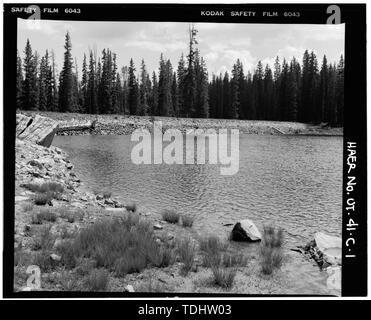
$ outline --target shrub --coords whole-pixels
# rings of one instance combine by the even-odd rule
[[[56,214],[48,208],[44,208],[38,213],[37,214],[37,219],[42,221],[55,222],[57,218]]]
[[[151,277],[148,282],[143,282],[138,286],[136,290],[137,292],[150,293],[158,293],[165,292],[165,288],[163,284],[158,281],[153,281]]]
[[[49,193],[47,192],[54,193],[63,193],[64,191],[64,186],[56,182],[46,182],[41,184],[33,183],[29,183],[24,185],[24,187],[33,192],[40,193]]]
[[[178,223],[180,218],[179,214],[174,211],[175,210],[165,209],[162,213],[162,219],[170,223],[174,223],[174,224]]]
[[[246,266],[247,262],[247,261],[246,257],[242,254],[238,254],[226,253],[222,256],[221,262],[224,267],[241,267]]]
[[[107,289],[109,281],[109,275],[107,270],[103,269],[93,269],[90,273],[86,280],[86,286],[89,291],[95,291],[93,292],[100,291],[104,291]]]
[[[188,215],[184,215],[183,217],[182,215],[182,223],[183,227],[192,227],[194,220],[194,218]]]
[[[35,213],[34,213],[31,218],[31,223],[34,224],[42,224],[42,220],[40,215]]]
[[[111,198],[112,192],[105,191],[104,193],[103,191],[103,197],[104,199],[108,199]]]
[[[284,240],[283,231],[280,227],[277,231],[274,227],[270,226],[264,226],[263,231],[263,244],[268,247],[277,248],[283,247],[282,246]]]
[[[181,271],[182,275],[187,275],[188,273],[191,269],[193,265],[195,254],[195,246],[190,238],[183,238],[185,239],[178,240],[177,243],[177,252],[180,259],[180,260],[183,264]]]
[[[133,212],[134,214],[137,210],[137,208],[136,203],[132,202],[133,203],[130,203],[126,205],[125,206],[126,210],[129,211]]]
[[[33,210],[34,206],[32,203],[26,203],[22,205],[22,208],[24,212],[28,212]]]
[[[260,252],[260,259],[261,269],[262,273],[268,275],[272,274],[275,268],[279,268],[282,266],[283,258],[282,246],[283,242],[283,232],[281,228],[277,230],[272,227],[264,227],[263,236],[263,241],[261,245]]]
[[[39,235],[35,238],[32,245],[32,249],[35,250],[40,250],[47,251],[52,249],[55,241],[55,238],[50,231],[51,230],[51,226],[46,226],[41,228]]]
[[[110,220],[103,220],[95,223],[80,231],[72,241],[64,248],[65,252],[62,256],[63,262],[63,256],[67,256],[67,261],[76,261],[80,258],[88,258],[94,260],[98,268],[103,267],[115,272],[119,276],[123,276],[128,273],[139,272],[151,265],[160,266],[164,266],[172,262],[171,254],[156,243],[152,227],[149,223],[141,221],[138,215],[131,214],[127,216]],[[65,263],[71,267],[74,263]]]
[[[32,260],[32,254],[24,250],[20,247],[14,250],[14,266],[27,266],[31,264]]]
[[[77,260],[75,256],[75,251],[73,243],[71,240],[66,240],[62,242],[61,242],[56,249],[57,249],[57,251],[61,256],[61,264],[65,266],[67,268],[71,269],[75,267],[77,263]]]
[[[236,269],[234,268],[225,268],[218,266],[211,268],[213,275],[213,282],[214,284],[222,287],[223,288],[228,289],[232,287],[233,285],[234,279],[236,275]]]
[[[48,193],[39,193],[35,195],[34,199],[34,203],[37,205],[42,205],[51,204],[51,202],[54,197],[55,196],[51,193],[47,192]]]
[[[199,242],[200,248],[203,254],[203,264],[205,267],[218,266],[221,262],[221,253],[226,250],[227,246],[227,244],[222,242],[218,237],[214,236],[207,236],[209,237],[201,238]]]
[[[39,267],[41,271],[46,272],[50,271],[51,270],[55,267],[56,263],[56,262],[52,260],[50,256],[50,252],[46,250],[42,250],[42,251],[35,253],[33,257],[33,264]]]

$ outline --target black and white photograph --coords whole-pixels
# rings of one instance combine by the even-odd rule
[[[126,297],[139,295],[172,297],[181,295],[204,296],[342,296],[343,229],[344,193],[352,193],[357,179],[351,177],[357,144],[345,139],[345,71],[348,62],[346,52],[346,23],[294,23],[301,11],[289,10],[292,23],[274,23],[275,10],[253,9],[198,11],[201,18],[213,16],[213,21],[134,20],[120,21],[42,18],[30,19],[16,18],[16,59],[13,115],[15,119],[14,218],[13,293],[32,294],[37,292],[88,293],[121,293]],[[218,15],[246,17],[246,22],[214,22]],[[256,16],[273,19],[268,23],[248,23]],[[358,221],[349,219],[347,226],[350,232],[357,229]],[[37,14],[38,6],[29,6],[30,13]],[[348,184],[344,186],[346,164]],[[348,208],[356,204],[347,199]]]

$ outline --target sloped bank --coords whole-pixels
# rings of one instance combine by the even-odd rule
[[[147,128],[150,132],[153,128],[153,121],[161,121],[163,130],[174,128],[186,132],[190,129],[239,129],[240,133],[253,134],[261,134],[280,135],[284,134],[291,135],[312,135],[343,136],[343,128],[332,128],[325,125],[312,125],[296,122],[274,121],[248,120],[218,119],[177,118],[173,117],[130,116],[109,114],[103,115],[99,115],[72,113],[68,113],[29,111],[22,111],[22,113],[28,116],[33,116],[36,114],[48,117],[59,122],[60,128],[69,128],[71,129],[57,132],[58,135],[82,135],[87,134],[110,135],[110,134],[121,135],[131,134],[135,130],[139,128]],[[80,130],[72,130],[73,125]],[[81,127],[87,128],[81,131]]]

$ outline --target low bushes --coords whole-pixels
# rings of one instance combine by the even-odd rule
[[[213,275],[213,283],[216,285],[226,289],[230,289],[233,285],[237,270],[234,268],[226,268],[219,266],[215,266],[211,268]]]
[[[265,225],[263,232],[263,239],[260,250],[260,258],[261,270],[263,274],[269,275],[273,273],[274,269],[277,269],[281,267],[283,262],[283,256],[282,245],[284,240],[283,233],[283,229],[276,229],[273,227],[266,227]]]
[[[95,261],[97,269],[103,267],[115,272],[119,276],[123,276],[128,273],[139,272],[149,266],[167,266],[175,261],[170,248],[162,247],[156,243],[151,225],[140,220],[138,215],[131,214],[123,218],[111,220],[102,220],[80,231],[74,239],[67,240],[60,246],[59,250],[62,256],[62,261],[66,266],[71,268],[75,266],[79,258],[89,258]]]
[[[194,220],[194,218],[188,215],[183,215],[181,219],[182,221],[182,226],[185,227],[192,227]]]
[[[175,224],[179,222],[180,219],[180,215],[173,210],[169,209],[165,209],[162,213],[162,219],[167,222]]]
[[[195,255],[195,246],[191,239],[189,238],[182,238],[184,239],[179,239],[177,242],[177,252],[180,260],[183,264],[181,271],[182,275],[187,275],[190,270],[192,269]]]

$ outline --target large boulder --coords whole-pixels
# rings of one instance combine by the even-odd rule
[[[252,221],[248,219],[244,219],[239,222],[237,222],[232,230],[231,235],[231,240],[236,241],[253,242],[257,241],[261,241],[262,237],[262,236],[258,229]]]
[[[334,265],[341,265],[342,251],[342,241],[340,237],[331,236],[321,232],[317,232],[314,237],[315,242],[316,246],[323,256],[323,260],[329,264]]]
[[[53,140],[54,136],[58,129],[59,122],[46,117],[37,115],[33,118],[18,114],[17,117],[17,125],[16,134],[18,139],[32,142],[46,147],[50,146]]]

